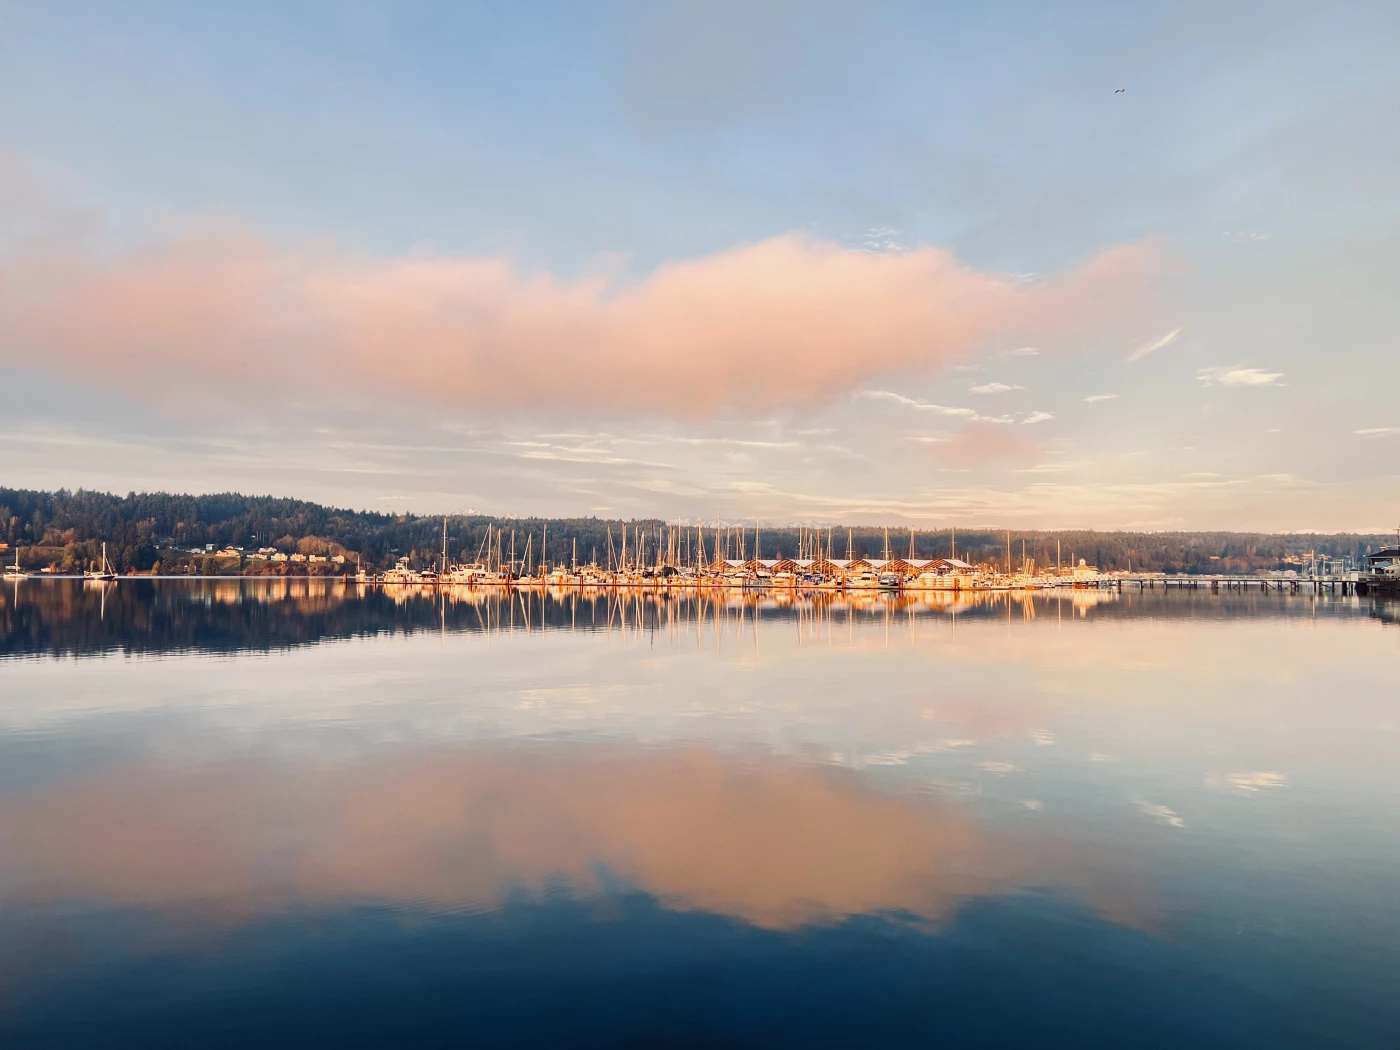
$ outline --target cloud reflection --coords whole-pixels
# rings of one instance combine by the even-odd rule
[[[489,910],[516,893],[539,894],[562,884],[581,896],[631,884],[677,909],[720,913],[779,930],[861,913],[896,912],[935,922],[969,896],[1009,892],[1031,885],[1070,885],[1110,918],[1139,923],[1145,911],[1139,881],[1096,868],[1060,837],[1010,836],[988,825],[963,801],[878,790],[852,772],[769,756],[687,747],[648,751],[591,745],[499,751],[473,750],[414,755],[376,764],[311,771],[266,765],[227,766],[185,777],[147,764],[112,769],[100,776],[43,790],[0,807],[0,906],[71,906],[92,902],[166,913],[255,916],[302,905],[333,906],[385,902],[450,910]]]

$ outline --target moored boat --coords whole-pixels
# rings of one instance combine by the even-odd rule
[[[2,577],[6,580],[17,580],[27,578],[28,574],[21,569],[19,561],[19,549],[16,545],[15,552],[15,559],[12,566],[6,566]]]
[[[85,581],[104,582],[116,581],[118,577],[107,559],[107,546],[105,541],[102,545],[101,560],[98,568],[87,570],[84,574]]]
[[[416,584],[421,582],[421,575],[409,567],[409,557],[400,557],[394,568],[386,571],[381,578],[381,583],[394,585],[409,584]]]

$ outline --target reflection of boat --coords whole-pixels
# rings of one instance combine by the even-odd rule
[[[19,559],[19,549],[16,545],[15,552],[15,560],[13,566],[6,566],[3,577],[6,580],[16,580],[25,578],[29,575],[20,568]]]
[[[84,579],[90,581],[115,581],[118,577],[111,567],[107,557],[107,544],[103,542],[100,568],[93,570],[89,570],[84,573]]]

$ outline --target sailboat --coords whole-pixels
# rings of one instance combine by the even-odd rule
[[[84,573],[84,579],[92,581],[114,581],[118,579],[117,574],[113,571],[107,558],[107,546],[105,541],[102,546],[102,554],[100,568],[96,570],[89,570]]]
[[[20,568],[19,559],[19,549],[17,544],[15,551],[15,560],[13,566],[6,566],[3,576],[4,580],[16,580],[25,578],[29,575]]]

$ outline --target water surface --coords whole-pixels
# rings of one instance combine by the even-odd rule
[[[330,581],[122,581],[114,586],[38,580],[7,585],[0,600],[0,1034],[6,1046],[159,1045],[834,1045],[1375,1046],[1395,1044],[1400,963],[1400,626],[1393,605],[1325,595],[1067,592],[1033,596],[764,600],[361,590]]]

